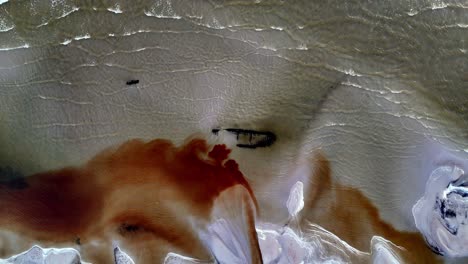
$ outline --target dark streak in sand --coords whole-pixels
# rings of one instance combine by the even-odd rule
[[[247,148],[252,149],[264,147],[268,147],[274,144],[277,138],[273,132],[267,131],[259,131],[248,129],[229,128],[225,129],[212,129],[212,133],[216,135],[222,130],[230,133],[235,135],[238,142],[235,146],[242,148]]]
[[[134,80],[130,80],[126,82],[126,85],[134,85],[139,83],[139,80],[138,80],[132,79]]]

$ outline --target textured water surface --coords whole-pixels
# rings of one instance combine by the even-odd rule
[[[260,219],[281,225],[289,220],[289,212],[285,206],[290,190],[298,180],[304,182],[308,172],[299,165],[319,150],[330,160],[333,178],[342,184],[360,190],[376,207],[382,219],[397,229],[418,232],[412,207],[425,195],[427,182],[437,168],[454,165],[468,172],[468,3],[464,1],[270,1],[90,1],[11,1],[0,1],[0,173],[0,183],[20,189],[26,185],[21,176],[82,164],[104,149],[134,138],[146,139],[167,138],[178,144],[194,133],[232,148],[231,157],[236,160],[253,189],[261,209]],[[367,246],[358,250],[369,251],[371,243]],[[306,186],[304,196],[311,193]]]

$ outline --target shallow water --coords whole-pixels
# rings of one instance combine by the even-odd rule
[[[437,166],[455,164],[468,170],[468,6],[465,1],[372,2],[360,1],[174,1],[166,0],[98,3],[58,0],[54,1],[4,1],[0,5],[0,166],[25,175],[82,164],[102,150],[133,138],[167,138],[179,144],[189,135],[197,132],[213,141],[224,143],[233,149],[231,154],[254,189],[265,219],[277,224],[283,224],[289,215],[284,205],[291,188],[304,173],[297,173],[298,164],[320,149],[332,163],[332,177],[345,185],[359,189],[377,208],[383,219],[399,230],[417,231],[412,208],[425,193],[426,183]],[[269,147],[247,148],[237,147],[239,136],[224,130],[229,128],[273,132],[277,140]],[[136,84],[126,85],[130,80],[139,80]],[[216,136],[211,129],[222,129]]]

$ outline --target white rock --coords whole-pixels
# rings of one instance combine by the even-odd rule
[[[288,211],[291,217],[294,217],[303,209],[304,205],[304,189],[303,184],[301,181],[297,181],[292,187],[286,205],[288,209]]]
[[[464,171],[460,168],[456,166],[442,166],[435,169],[431,174],[426,186],[426,190],[424,196],[413,206],[413,214],[416,225],[434,251],[446,256],[453,257],[461,257],[468,256],[468,226],[466,225],[468,221],[468,189],[464,184]]]
[[[0,260],[0,264],[76,264],[85,263],[81,261],[80,254],[75,249],[71,248],[61,248],[63,249],[49,248],[45,249],[38,246],[34,246],[27,251],[11,257],[5,260]]]

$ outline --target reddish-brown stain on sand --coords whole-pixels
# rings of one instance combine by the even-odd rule
[[[342,184],[333,180],[332,175],[331,165],[323,153],[317,153],[311,162],[314,164],[314,171],[310,178],[310,194],[306,199],[306,204],[303,221],[305,227],[307,221],[317,224],[330,231],[357,249],[364,251],[369,251],[370,247],[370,243],[373,236],[381,236],[406,249],[398,252],[406,263],[439,263],[440,259],[427,246],[421,234],[414,232],[399,231],[381,218],[378,208],[359,190]]]
[[[186,245],[196,248],[195,235],[190,232],[180,216],[172,216],[175,220],[169,222],[165,228],[150,212],[161,210],[161,215],[171,215],[171,211],[166,210],[171,199],[176,199],[179,204],[186,204],[184,209],[200,219],[209,219],[214,199],[224,190],[232,186],[240,184],[248,190],[255,201],[252,191],[234,160],[228,160],[230,150],[224,145],[217,145],[212,148],[202,139],[193,139],[178,147],[167,140],[157,139],[146,143],[140,140],[131,140],[117,147],[101,152],[82,167],[65,169],[37,174],[27,177],[28,189],[11,189],[6,186],[0,186],[0,229],[4,227],[46,241],[65,241],[80,237],[85,243],[88,237],[92,237],[91,231],[97,235],[96,230],[105,229],[97,224],[120,226],[126,224],[137,225],[126,229],[141,230],[145,233],[160,236],[175,243],[191,242]],[[139,204],[149,204],[159,208],[121,208],[108,210],[112,203],[109,197],[119,197],[119,201],[135,200]],[[128,195],[126,191],[134,188],[152,192],[139,195]],[[163,196],[170,189],[173,196]],[[152,199],[160,200],[153,203]]]
[[[70,168],[66,168],[61,170],[33,175],[27,178],[28,188],[18,190],[9,188],[4,186],[0,186],[0,224],[22,232],[32,233],[40,238],[51,236],[55,236],[58,240],[62,240],[64,234],[74,234],[79,233],[91,223],[93,215],[98,213],[102,198],[96,194],[101,193],[93,183],[92,175],[90,175],[81,170]]]
[[[102,233],[108,227],[115,226],[115,233],[120,233],[124,236],[135,237],[132,241],[141,256],[137,263],[152,263],[159,257],[157,249],[167,245],[160,240],[165,241],[191,256],[207,256],[197,236],[185,221],[188,213],[200,219],[208,220],[215,198],[224,190],[235,185],[243,185],[255,200],[251,188],[239,169],[236,162],[228,159],[230,151],[223,145],[217,145],[212,148],[202,139],[193,139],[178,148],[167,140],[157,139],[146,143],[139,140],[131,140],[118,147],[103,151],[83,166],[36,174],[27,178],[27,188],[16,189],[0,184],[0,229],[8,229],[45,241],[74,241],[78,236],[83,244]],[[378,210],[359,190],[340,184],[332,180],[330,164],[324,155],[318,154],[313,161],[315,169],[310,178],[310,193],[305,199],[304,219],[323,226],[358,249],[368,251],[371,236],[380,235],[409,250],[400,253],[411,263],[433,263],[437,261],[425,244],[420,234],[398,231],[380,218]],[[184,213],[178,215],[166,209],[176,203]],[[254,223],[250,222],[251,234],[254,238]],[[143,252],[143,243],[149,247]],[[94,259],[102,259],[101,255]]]

